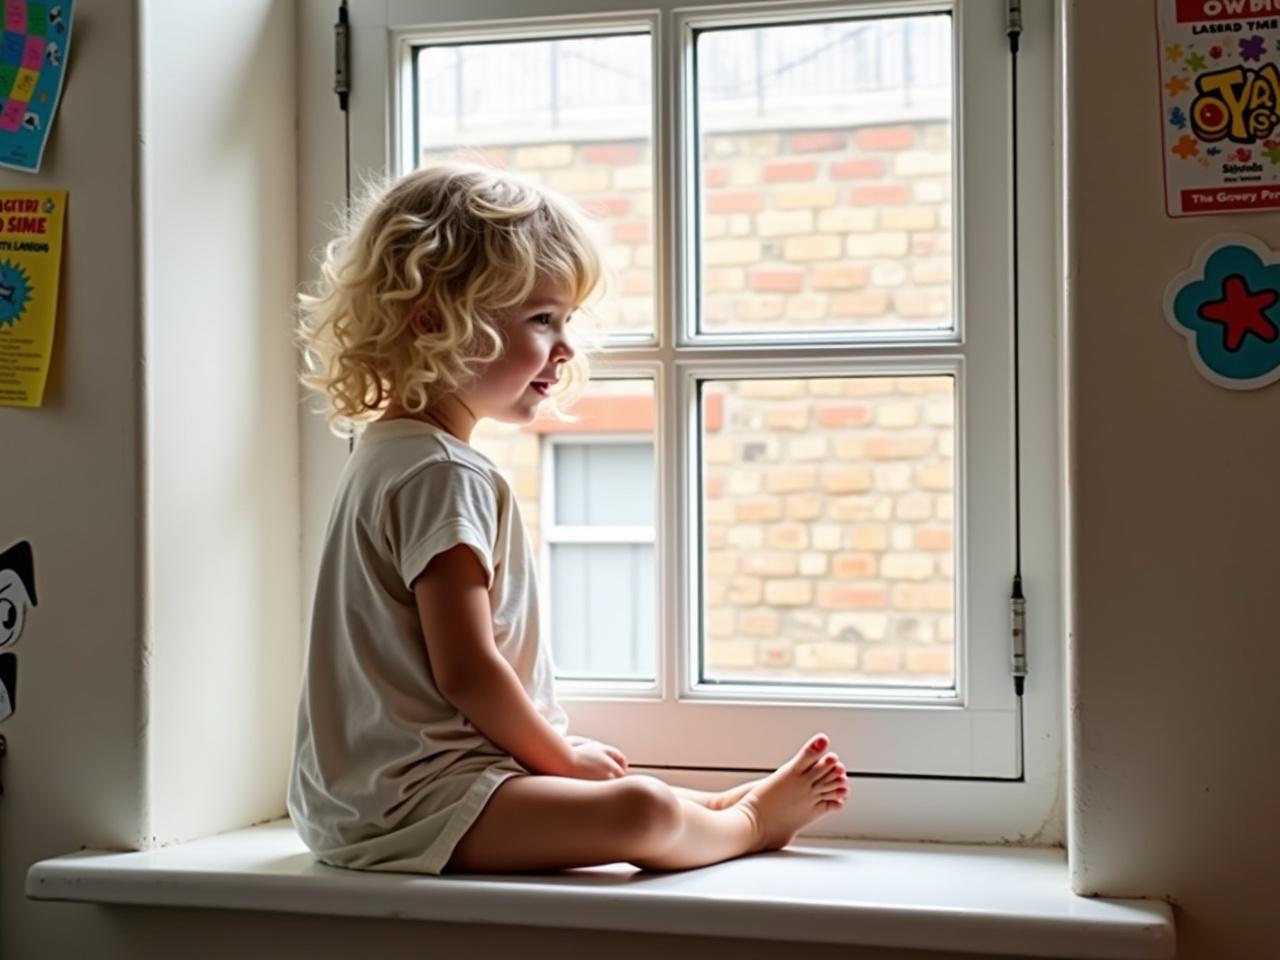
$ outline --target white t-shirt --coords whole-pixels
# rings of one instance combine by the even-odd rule
[[[460,543],[472,548],[488,574],[494,636],[499,653],[510,663],[539,713],[564,734],[568,719],[554,698],[551,654],[540,641],[534,561],[515,497],[494,463],[467,444],[422,421],[403,419],[370,423],[346,463],[337,488],[319,566],[288,799],[289,811],[303,840],[325,863],[361,869],[440,873],[458,841],[503,779],[528,771],[480,732],[437,690],[411,584],[434,556]]]

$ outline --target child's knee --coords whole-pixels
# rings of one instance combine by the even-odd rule
[[[637,856],[652,856],[669,848],[679,836],[683,828],[683,809],[678,798],[668,785],[655,778],[641,775],[632,775],[613,782],[619,793],[619,810],[622,827],[637,847]]]

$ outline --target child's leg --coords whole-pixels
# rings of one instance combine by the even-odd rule
[[[815,737],[796,755],[729,809],[716,811],[678,796],[661,781],[637,775],[610,781],[587,781],[545,776],[516,777],[504,782],[454,850],[448,869],[477,872],[505,872],[578,867],[625,861],[653,869],[679,869],[709,864],[757,850],[784,846],[801,827],[839,805],[847,791],[835,754],[823,754],[826,738]]]

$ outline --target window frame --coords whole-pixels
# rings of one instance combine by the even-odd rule
[[[1061,725],[1062,567],[1059,512],[1062,508],[1060,358],[1057,351],[1061,280],[1053,254],[1061,228],[1055,192],[1061,179],[1050,145],[1058,116],[1053,9],[1048,2],[1027,6],[1021,66],[1019,149],[1024,183],[1020,214],[1048,227],[1035,233],[1024,230],[1020,253],[1023,289],[1042,292],[1037,327],[1023,327],[1023,452],[1024,578],[1028,584],[1031,670],[1018,733],[1023,766],[1017,779],[869,774],[859,785],[860,808],[824,819],[828,835],[901,836],[927,839],[986,840],[1033,836],[1049,843],[1061,836]],[[496,0],[480,8],[470,4],[471,18],[464,26],[476,36],[618,32],[618,27],[644,25],[654,33],[654,76],[659,98],[654,110],[655,194],[672,182],[672,152],[664,146],[663,122],[676,98],[662,67],[678,50],[683,34],[664,25],[705,15],[664,1],[640,15],[617,1],[549,0],[541,6],[551,19],[528,20],[529,5]],[[403,115],[407,104],[395,95],[407,60],[401,54],[410,34],[423,35],[413,24],[424,19],[420,0],[393,0],[389,4],[353,9],[352,141],[385,145],[385,157],[397,155],[394,117]],[[746,10],[761,16],[789,19],[804,11],[893,14],[907,10],[940,9],[948,4],[828,2],[763,3],[748,0],[715,10],[728,16]],[[655,351],[618,354],[612,367],[622,375],[651,375],[663,399],[668,396],[663,374],[672,345],[659,324]],[[671,262],[659,253],[657,284],[660,311],[674,307]],[[705,783],[723,777],[718,771],[673,762],[656,766]],[[671,213],[660,203],[654,213],[659,245],[667,234],[663,221]],[[331,191],[311,193],[317,209],[335,199]],[[950,805],[946,824],[931,813],[939,802]],[[820,355],[820,347],[790,353]],[[659,473],[668,450],[658,449]],[[440,20],[439,4],[433,4],[432,19]],[[314,458],[340,463],[341,455]],[[990,0],[984,6],[1002,9],[1004,4]],[[449,38],[460,39],[456,23]],[[968,2],[966,16],[979,7]],[[1028,422],[1043,429],[1027,431]],[[751,763],[740,769],[763,769]]]

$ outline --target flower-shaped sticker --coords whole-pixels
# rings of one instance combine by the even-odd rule
[[[1233,389],[1253,389],[1280,380],[1280,255],[1249,235],[1224,235],[1207,242],[1197,253],[1190,268],[1176,276],[1166,290],[1164,304],[1167,321],[1187,340],[1193,363],[1206,378],[1221,386]]]

